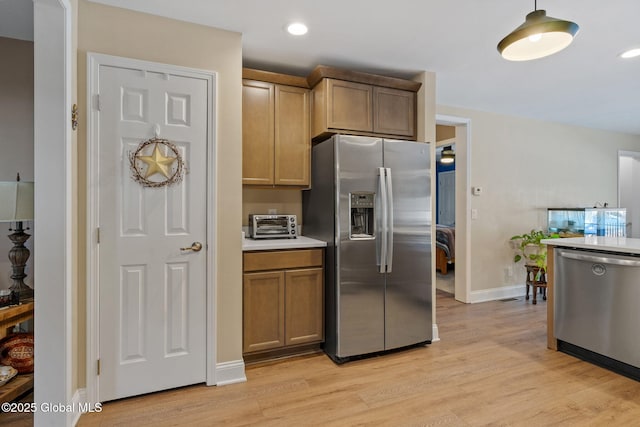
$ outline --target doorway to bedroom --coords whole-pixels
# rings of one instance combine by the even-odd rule
[[[446,258],[447,274],[442,274],[436,266],[434,288],[436,303],[439,296],[449,296],[462,303],[471,303],[470,251],[471,231],[471,189],[470,180],[472,143],[471,130],[472,120],[467,117],[440,114],[436,114],[437,134],[433,169],[436,174],[433,185],[434,201],[434,220],[437,225],[439,217],[438,212],[444,201],[438,202],[437,169],[444,150],[446,155],[454,154],[454,190],[447,193],[455,200],[453,209],[454,215],[453,229],[454,233],[449,237],[453,244],[453,253],[450,260]],[[437,289],[445,285],[445,281],[449,283],[449,289],[454,288],[453,295]],[[434,241],[437,241],[437,231],[440,227],[434,227]],[[438,254],[436,249],[434,260]],[[447,215],[446,211],[443,216]]]
[[[456,126],[437,124],[436,129],[436,223],[436,289],[454,296],[455,292],[455,258],[456,176],[455,150],[456,146]]]

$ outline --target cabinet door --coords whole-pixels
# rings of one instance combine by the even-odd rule
[[[372,118],[372,100],[373,88],[369,85],[344,81],[340,80],[328,79],[327,94],[327,128],[372,132],[373,129]]]
[[[302,344],[322,341],[324,337],[324,308],[323,269],[319,268],[307,269],[289,270],[285,272],[286,301],[285,305],[286,345]]]
[[[400,135],[407,136],[415,136],[415,92],[381,87],[374,87],[373,95],[374,97],[374,132],[382,134]]]
[[[274,174],[274,106],[275,100],[273,84],[249,80],[243,80],[243,111],[242,115],[243,137],[243,184],[264,185],[272,185]]]
[[[275,93],[275,185],[286,185],[309,186],[310,149],[309,118],[309,90],[302,88],[277,85]]]
[[[279,348],[285,345],[284,327],[285,299],[285,279],[283,270],[274,272],[254,273],[245,273],[243,280],[243,353]]]

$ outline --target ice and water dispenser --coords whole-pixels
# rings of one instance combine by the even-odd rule
[[[357,192],[359,193],[350,193],[350,239],[354,240],[369,239],[375,239],[374,220],[374,199],[375,193]]]

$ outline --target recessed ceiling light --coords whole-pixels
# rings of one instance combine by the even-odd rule
[[[626,58],[624,59],[633,58],[639,56],[640,56],[640,48],[634,48],[636,49],[631,49],[624,52],[619,56],[622,58]]]
[[[307,26],[303,23],[295,22],[296,23],[292,23],[287,26],[287,30],[290,34],[295,35],[297,36],[307,34],[308,30]]]

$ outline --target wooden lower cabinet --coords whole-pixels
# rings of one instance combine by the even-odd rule
[[[243,343],[243,352],[250,352],[266,350],[285,346],[285,331],[284,327],[285,311],[285,299],[284,294],[285,290],[284,271],[274,272],[248,273],[244,274],[243,305],[244,336]]]
[[[243,287],[243,354],[255,354],[294,349],[308,344],[321,343],[324,339],[324,282],[323,249],[310,249],[312,250],[272,251],[245,253]],[[258,268],[265,269],[273,268],[277,270],[271,271],[251,271]],[[276,258],[279,262],[271,263]]]
[[[323,307],[323,268],[318,268],[285,271],[285,345],[296,345],[323,341],[324,318]]]

